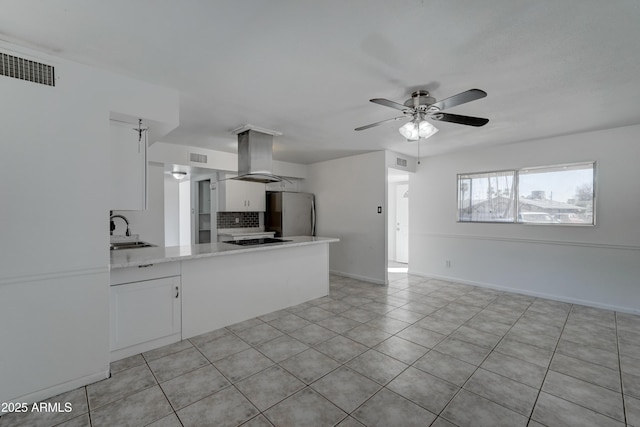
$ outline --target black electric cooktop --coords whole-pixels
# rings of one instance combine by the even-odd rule
[[[275,243],[288,242],[292,240],[287,240],[276,238],[257,238],[255,239],[247,239],[241,240],[223,241],[226,243],[238,245],[243,246],[250,246],[266,244]]]

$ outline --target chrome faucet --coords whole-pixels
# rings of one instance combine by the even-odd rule
[[[113,235],[113,231],[114,231],[116,227],[114,222],[113,219],[116,218],[121,218],[126,224],[126,230],[125,234],[126,236],[130,236],[131,235],[129,226],[129,222],[125,216],[118,214],[113,215],[111,210],[110,212],[110,235]]]

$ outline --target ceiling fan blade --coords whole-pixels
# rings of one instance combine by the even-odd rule
[[[370,102],[396,109],[402,111],[404,111],[411,108],[401,104],[386,99],[380,98],[376,98],[374,99],[370,99]]]
[[[481,90],[477,89],[471,89],[437,102],[431,105],[431,106],[444,110],[450,108],[469,102],[486,97],[487,93]]]
[[[409,118],[409,116],[400,116],[394,118],[388,119],[374,123],[356,128],[355,131],[359,131],[368,129],[383,124],[387,122],[399,120],[405,118]]]
[[[447,122],[472,126],[479,127],[484,125],[489,122],[489,119],[476,117],[459,115],[446,113],[437,113],[429,116],[432,119]]]

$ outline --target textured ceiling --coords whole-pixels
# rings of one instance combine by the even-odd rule
[[[235,137],[229,131],[246,123],[283,132],[274,142],[274,159],[308,163],[386,148],[416,157],[417,145],[405,142],[397,131],[402,122],[394,122],[356,133],[353,128],[398,115],[398,111],[367,102],[376,96],[402,103],[415,89],[427,89],[438,100],[474,87],[487,91],[487,98],[453,108],[448,112],[490,118],[482,129],[434,121],[441,132],[421,143],[421,154],[432,155],[476,146],[508,143],[640,123],[640,3],[636,0],[595,1],[589,0],[459,0],[446,2],[435,0],[329,0],[325,1],[275,0],[137,0],[133,1],[63,0],[0,0],[0,39],[179,90],[181,94],[180,126],[163,141],[235,152]]]

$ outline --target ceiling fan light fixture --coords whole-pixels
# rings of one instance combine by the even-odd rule
[[[419,125],[419,137],[423,139],[429,138],[431,136],[438,132],[438,129],[429,122],[425,120],[423,120]]]
[[[181,180],[183,179],[187,176],[187,172],[181,171],[174,171],[170,174],[177,180]]]
[[[418,127],[414,121],[410,121],[399,128],[399,133],[409,141],[414,141],[419,139],[419,132]]]
[[[409,141],[416,141],[419,139],[424,139],[428,138],[437,132],[438,132],[438,129],[426,120],[415,120],[407,123],[402,126],[399,130],[400,134],[404,137]]]
[[[370,102],[402,111],[403,115],[380,121],[356,128],[355,131],[360,131],[381,125],[387,122],[410,118],[413,119],[399,129],[400,134],[409,141],[415,141],[428,138],[438,131],[427,119],[477,127],[481,127],[488,123],[490,119],[446,113],[443,110],[486,97],[487,93],[479,89],[471,89],[437,102],[426,90],[414,91],[412,97],[402,104],[382,98],[370,99]]]

